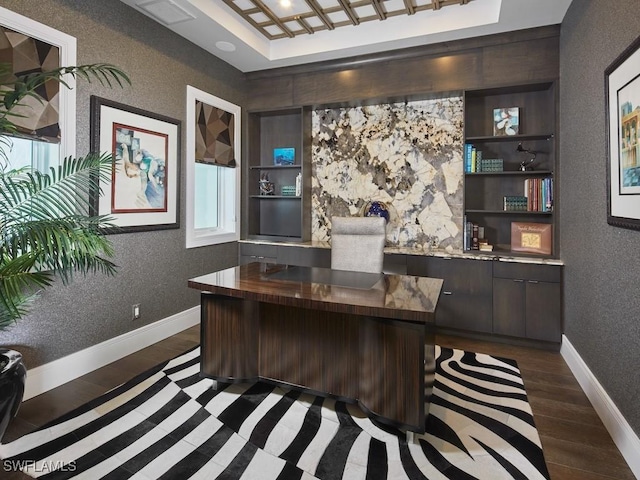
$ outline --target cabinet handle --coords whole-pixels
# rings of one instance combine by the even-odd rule
[[[521,283],[525,281],[522,279],[513,279],[514,282],[517,282]]]
[[[534,280],[528,280],[528,283],[536,284],[540,283],[538,281]]]
[[[443,291],[442,293],[445,295],[452,295],[452,292],[450,291]]]

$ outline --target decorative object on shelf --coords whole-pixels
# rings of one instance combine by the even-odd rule
[[[552,250],[552,224],[537,223],[511,222],[511,250],[514,252],[523,252],[550,255]]]
[[[269,179],[268,173],[264,172],[261,175],[259,182],[259,187],[260,195],[274,195],[274,185]]]
[[[295,148],[274,148],[273,155],[273,159],[274,165],[293,165],[295,158]]]
[[[535,160],[538,153],[540,152],[524,148],[520,142],[516,149],[517,152],[529,154],[533,156],[528,160],[523,160],[520,164],[520,171],[529,171],[534,170],[533,163]]]
[[[612,225],[625,228],[640,230],[640,146],[638,131],[640,120],[640,36],[605,70],[607,131],[608,145],[607,180],[607,222]]]
[[[104,194],[99,202],[96,194],[96,211],[101,215],[109,215],[117,228],[110,229],[105,233],[120,233],[179,228],[178,198],[180,137],[181,121],[95,96],[91,96],[91,152],[109,152],[120,164],[114,164],[112,174],[108,181],[101,179],[100,186]]]
[[[509,107],[507,108],[497,108],[493,110],[493,136],[510,136],[519,134],[519,107]]]
[[[301,172],[299,172],[296,177],[295,182],[295,195],[297,196],[301,196],[302,192],[302,179]]]
[[[371,201],[365,206],[364,213],[364,217],[376,216],[384,218],[388,224],[390,219],[389,210],[387,206],[384,202],[378,201]]]

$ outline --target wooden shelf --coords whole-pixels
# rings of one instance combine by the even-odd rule
[[[273,169],[300,169],[302,165],[264,165],[260,166],[250,166],[249,168],[252,170],[260,170]]]
[[[538,175],[549,176],[553,175],[553,172],[548,170],[532,170],[522,171],[519,170],[515,171],[506,171],[484,172],[465,172],[465,177],[482,176],[536,176]]]
[[[285,195],[250,195],[250,198],[270,200],[279,199],[292,199],[301,200],[300,196],[289,195],[291,196]]]
[[[555,134],[549,133],[542,133],[540,134],[523,134],[507,136],[470,136],[466,137],[466,143],[481,142],[515,142],[539,140],[549,140],[553,138]]]
[[[515,211],[495,210],[473,209],[466,209],[466,213],[471,213],[487,214],[496,215],[546,215],[548,216],[553,214],[553,211],[542,212],[538,211]]]

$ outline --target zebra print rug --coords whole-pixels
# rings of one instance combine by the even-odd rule
[[[20,469],[31,476],[46,479],[80,478],[85,479],[253,479],[257,480],[360,479],[548,479],[549,475],[521,377],[515,361],[475,353],[436,347],[437,365],[433,398],[426,424],[426,433],[408,444],[402,432],[371,421],[354,405],[271,386],[264,383],[230,385],[213,390],[213,380],[199,378],[199,348],[194,349],[139,376],[93,401],[13,442],[0,446],[4,469]]]

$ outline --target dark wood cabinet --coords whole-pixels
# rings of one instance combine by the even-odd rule
[[[436,314],[436,326],[479,332],[492,333],[492,261],[446,257],[430,257],[410,256],[407,260],[407,274],[425,276],[444,279],[442,291]]]
[[[467,222],[483,227],[484,237],[492,247],[495,254],[522,255],[511,251],[511,222],[552,224],[552,248],[550,253],[542,255],[531,253],[523,254],[529,256],[558,256],[558,223],[553,213],[557,206],[557,196],[554,191],[554,175],[557,170],[556,138],[557,96],[556,81],[542,83],[510,86],[498,88],[471,90],[465,92],[465,144],[472,146],[485,159],[503,160],[501,171],[483,170],[479,164],[473,172],[465,167],[464,214]],[[518,106],[519,120],[517,135],[494,135],[494,110]],[[505,206],[505,197],[514,197],[528,195],[531,199],[544,196],[547,201],[540,202],[538,206],[531,205],[523,211],[511,209]],[[528,179],[532,185],[541,186],[535,191],[526,192],[525,183]],[[518,152],[518,145],[536,153]],[[543,187],[543,179],[548,179]]]
[[[278,247],[275,245],[244,243],[239,243],[239,264],[241,265],[253,262],[270,263],[277,263],[277,253]]]
[[[310,110],[306,108],[294,108],[283,110],[250,112],[248,118],[248,153],[249,165],[245,191],[247,210],[247,239],[269,239],[279,241],[307,241],[310,237],[310,169],[311,117]],[[277,160],[275,149],[294,149],[293,163]],[[268,195],[260,189],[261,180],[267,181],[271,191]],[[301,179],[301,195],[295,195],[296,179],[299,174]]]
[[[561,265],[538,265],[516,264],[505,262],[495,262],[493,284],[493,332],[498,334],[557,343],[561,342],[562,328],[562,298]]]

